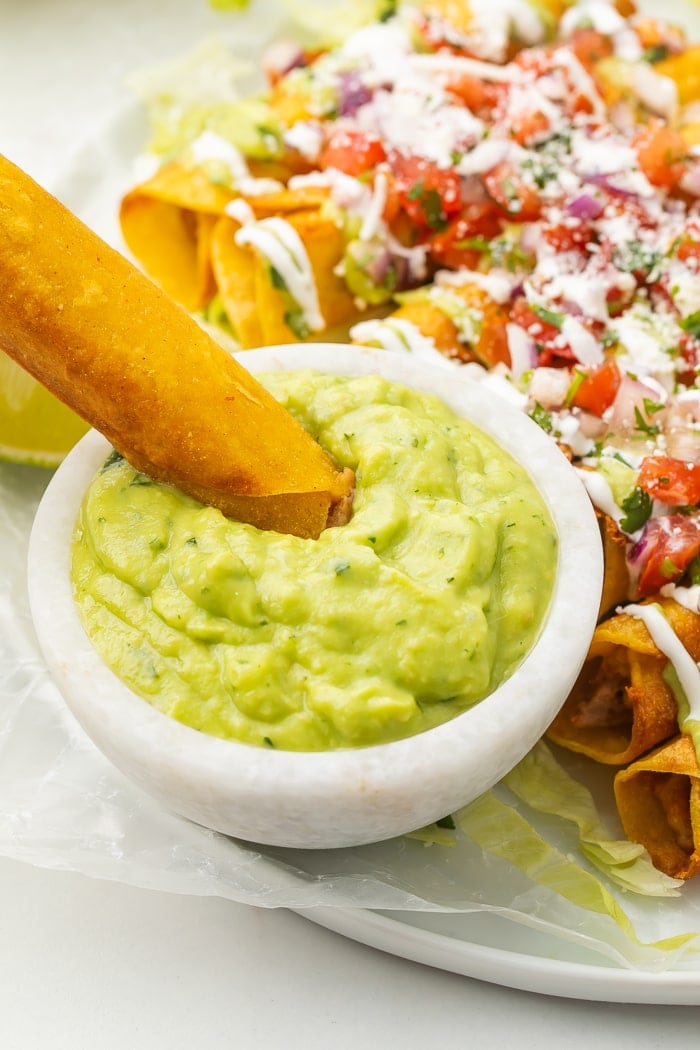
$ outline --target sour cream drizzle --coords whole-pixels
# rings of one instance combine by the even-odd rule
[[[645,605],[631,604],[624,607],[623,611],[642,621],[645,625],[655,645],[670,661],[678,677],[688,703],[688,714],[680,727],[683,732],[685,724],[690,721],[700,721],[700,669],[657,604]]]
[[[287,221],[275,216],[259,220],[245,222],[235,234],[235,241],[238,246],[250,245],[260,252],[281,277],[290,295],[298,305],[305,321],[311,331],[321,331],[325,326],[325,321],[321,313],[317,290],[311,264],[303,242],[294,227]]]

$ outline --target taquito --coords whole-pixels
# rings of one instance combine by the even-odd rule
[[[679,735],[616,774],[614,784],[615,799],[622,824],[628,839],[644,845],[657,869],[673,877],[686,880],[700,873],[700,768],[692,739],[686,735]]]
[[[10,161],[0,156],[0,348],[100,432],[139,471],[176,487],[227,515],[263,528],[316,538],[327,524],[347,520],[353,485],[352,471],[341,471],[315,440],[252,376],[155,285]]]
[[[672,691],[662,676],[669,660],[656,647],[644,622],[623,611],[615,614],[596,627],[586,661],[571,693],[547,732],[550,739],[569,750],[584,754],[602,763],[625,766],[654,747],[678,733],[678,710]],[[695,660],[700,659],[700,616],[669,598],[655,598],[677,635]]]

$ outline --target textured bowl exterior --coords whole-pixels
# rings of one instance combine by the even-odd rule
[[[79,506],[87,486],[110,450],[106,441],[94,431],[84,437],[55,474],[38,509],[31,536],[28,562],[30,602],[37,636],[51,674],[71,711],[98,748],[125,774],[167,808],[216,831],[263,844],[302,848],[329,848],[358,845],[399,835],[433,822],[475,798],[506,774],[539,739],[566,697],[583,663],[597,615],[603,572],[599,532],[592,506],[577,476],[551,439],[520,411],[460,373],[428,366],[406,354],[332,344],[310,344],[248,351],[238,357],[252,372],[307,369],[344,375],[377,374],[436,395],[495,439],[524,465],[547,502],[559,534],[559,563],[553,599],[537,643],[511,678],[486,699],[449,722],[406,740],[355,750],[315,753],[267,750],[210,737],[167,717],[136,696],[107,668],[86,635],[78,617],[70,581],[70,545]]]

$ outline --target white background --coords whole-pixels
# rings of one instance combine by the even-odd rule
[[[41,869],[0,858],[0,1050],[150,1050],[236,1046],[261,1050],[369,1047],[492,1048],[562,1046],[570,1050],[625,1050],[698,1044],[699,1008],[599,1004],[514,991],[411,963],[348,941],[286,911],[258,910],[221,900],[173,896]],[[59,173],[73,145],[87,136],[124,93],[123,74],[158,57],[176,56],[224,23],[230,33],[231,20],[210,12],[203,0],[0,0],[0,151],[46,184]]]

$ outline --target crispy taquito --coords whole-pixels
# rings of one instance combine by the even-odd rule
[[[656,868],[673,877],[686,880],[700,873],[700,768],[692,739],[686,735],[679,735],[616,774],[614,786],[617,807],[626,837],[645,846]]]
[[[327,523],[346,521],[353,484],[351,472],[341,471],[314,439],[258,382],[161,290],[11,162],[0,156],[0,348],[101,432],[135,468],[235,517],[263,528],[310,537],[318,536]]]
[[[548,735],[555,743],[606,764],[626,765],[678,732],[678,710],[672,691],[663,677],[668,660],[656,647],[644,622],[621,610],[596,627],[585,664],[569,697],[548,730]],[[700,659],[700,617],[669,598],[659,598],[658,602],[679,638],[695,660]]]

